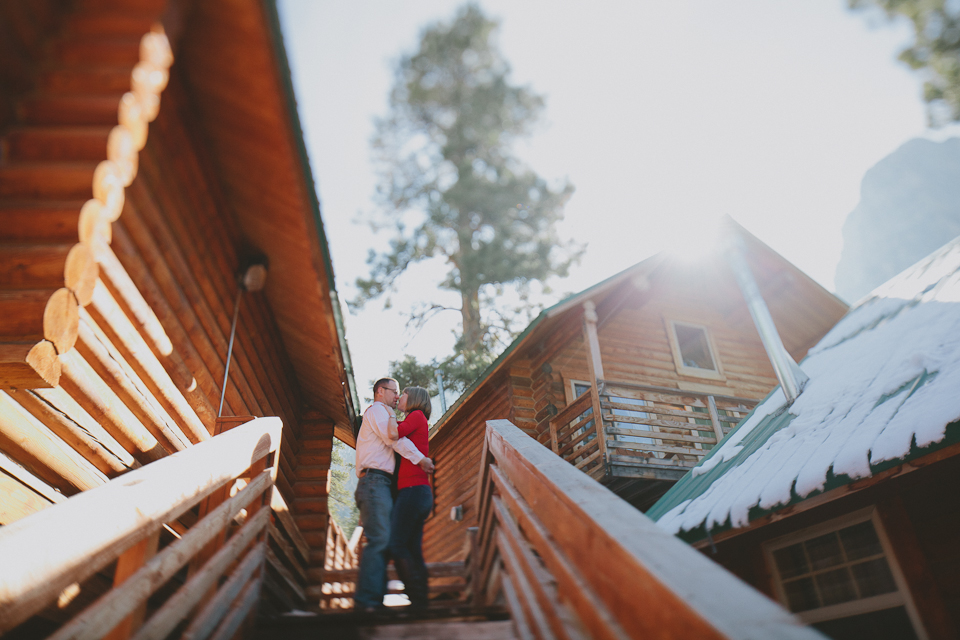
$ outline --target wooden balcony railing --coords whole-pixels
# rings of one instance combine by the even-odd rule
[[[809,639],[822,637],[815,631],[803,627],[782,608],[659,527],[640,512],[591,479],[571,468],[507,420],[488,421],[478,493],[479,527],[467,561],[471,598],[477,607],[505,601],[520,638],[699,638],[752,638]]]
[[[0,529],[0,635],[24,623],[31,626],[30,637],[50,634],[50,638],[164,638],[179,626],[185,638],[231,638],[259,599],[271,498],[282,426],[278,418],[262,418],[247,423],[193,447],[143,467]],[[106,578],[114,585],[106,590],[101,586]]]
[[[694,466],[757,404],[756,400],[691,392],[666,388],[602,380],[560,412],[550,422],[551,444],[554,452],[595,479],[608,475],[628,474],[631,467],[686,469]],[[594,415],[599,408],[601,420],[597,421]]]

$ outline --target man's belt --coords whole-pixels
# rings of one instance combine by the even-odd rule
[[[363,471],[364,475],[368,474],[372,474],[381,475],[388,478],[393,479],[393,474],[387,472],[379,469],[372,468],[368,468]]]

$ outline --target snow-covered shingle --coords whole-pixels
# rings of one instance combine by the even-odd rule
[[[778,388],[713,452],[648,513],[672,533],[728,524],[734,527],[746,526],[751,508],[770,510],[824,489],[829,475],[857,479],[871,476],[877,464],[906,458],[913,447],[924,448],[944,440],[947,425],[960,419],[960,238],[886,283],[862,300],[813,348],[801,366],[810,379],[799,398],[788,409]]]

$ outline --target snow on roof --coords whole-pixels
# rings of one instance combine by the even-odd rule
[[[864,297],[811,351],[801,366],[811,379],[798,399],[789,408],[779,387],[753,411],[712,453],[677,484],[647,513],[671,533],[726,527],[743,527],[759,514],[874,473],[882,463],[912,458],[921,449],[945,443],[946,427],[960,417],[960,237]]]

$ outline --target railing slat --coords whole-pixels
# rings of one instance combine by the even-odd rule
[[[114,588],[120,587],[139,570],[148,561],[156,555],[160,536],[160,529],[157,529],[153,534],[137,543],[119,556],[114,575]],[[125,640],[141,626],[146,610],[146,600],[140,605],[105,636],[106,640]]]
[[[491,466],[493,480],[499,490],[501,498],[506,502],[549,569],[570,600],[571,604],[580,615],[583,623],[601,640],[630,640],[612,616],[606,605],[595,596],[592,590],[588,588],[580,573],[567,559],[550,537],[549,533],[534,513],[499,470],[495,466]]]
[[[602,602],[627,637],[720,639],[727,638],[756,639],[760,638],[805,639],[822,638],[816,631],[802,626],[786,611],[659,527],[630,505],[553,454],[507,420],[488,421],[486,439],[490,468],[495,464],[501,480],[498,487],[502,500],[508,484],[545,530],[552,546],[542,544],[535,528],[521,524],[522,531],[556,579],[559,573],[546,561],[553,553],[561,555],[583,578],[579,585],[557,579],[560,601],[574,605],[577,591],[589,592],[596,602]],[[500,588],[517,622],[518,630],[523,626],[524,601],[529,599],[529,589],[523,586],[524,575],[517,558],[508,558],[511,543],[502,527],[485,534],[499,541],[497,548],[506,564]],[[602,619],[588,627],[590,635],[599,636]],[[492,499],[479,505],[482,513],[496,508]],[[576,609],[581,620],[586,621],[585,607]],[[481,532],[480,546],[486,543]],[[494,484],[498,476],[491,470]]]
[[[213,557],[176,592],[150,619],[140,630],[134,638],[136,640],[161,639],[166,637],[197,603],[202,595],[215,583],[232,562],[238,558],[260,532],[269,520],[269,511],[262,510],[250,518]]]
[[[518,640],[535,640],[535,636],[531,630],[516,590],[511,579],[507,576],[501,576],[501,586],[508,608],[512,613],[512,619]]]
[[[638,451],[670,453],[680,455],[687,455],[699,457],[705,456],[710,451],[690,447],[659,445],[629,442],[617,440],[607,440],[608,447],[612,448],[634,450]],[[657,434],[658,439],[660,434]]]
[[[265,556],[266,542],[260,542],[252,549],[214,596],[197,615],[182,636],[182,640],[205,640],[214,630],[226,614],[229,606],[237,597],[241,590],[257,570],[262,566]]]
[[[716,444],[718,439],[711,437],[702,437],[658,431],[657,432],[617,427],[607,427],[605,430],[608,436],[613,435],[620,435],[661,440],[669,440],[705,444]]]
[[[162,524],[175,520],[216,489],[243,474],[252,462],[265,457],[279,448],[282,425],[278,418],[260,418],[210,440],[128,473],[101,486],[77,495],[54,507],[38,512],[0,529],[0,631],[4,633],[28,618],[54,599],[66,586],[82,581],[108,564],[127,548],[155,532]]]
[[[500,497],[494,496],[492,505],[501,526],[499,532],[501,540],[505,540],[510,545],[514,559],[518,561],[528,583],[532,588],[537,601],[536,605],[554,634],[559,637],[571,640],[578,640],[586,638],[580,631],[580,624],[575,615],[558,600],[556,592],[556,585],[552,575],[542,567],[532,553],[519,528],[512,513],[504,505]],[[496,470],[493,465],[490,470]]]
[[[241,594],[233,604],[219,627],[213,636],[211,640],[230,640],[234,635],[259,598],[262,578],[253,578],[246,586]]]
[[[263,491],[272,485],[272,470],[265,470],[241,491],[218,507],[190,529],[185,536],[171,544],[147,563],[123,585],[123,589],[114,589],[103,595],[98,601],[51,636],[49,640],[96,640],[102,637],[116,625],[137,606],[148,598],[156,588],[164,584],[175,574],[205,545],[229,524],[240,511],[262,495]],[[248,543],[266,524],[270,515],[269,510],[262,510],[247,522],[237,535],[248,535]]]

